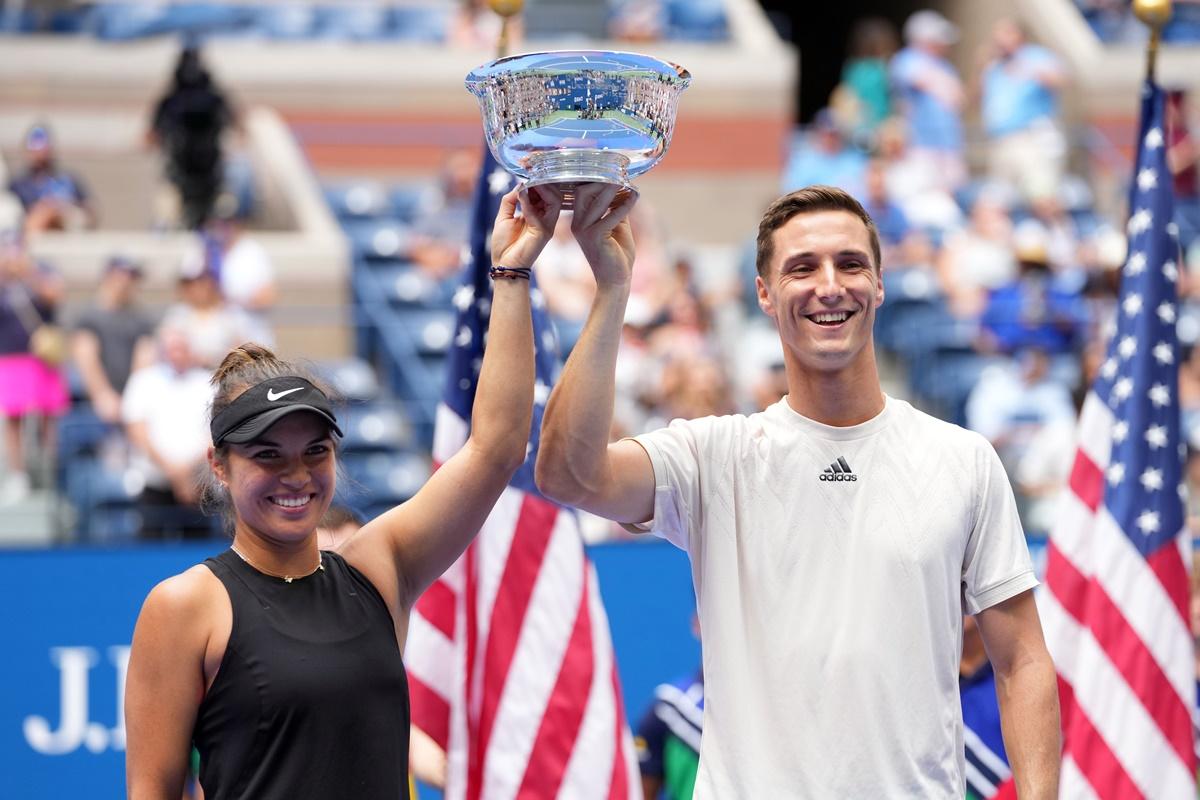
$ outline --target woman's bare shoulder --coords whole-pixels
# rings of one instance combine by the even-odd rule
[[[228,604],[226,592],[222,583],[206,565],[199,564],[161,581],[151,590],[143,604],[140,620],[169,624],[179,621],[186,621],[190,627],[209,618],[221,608],[221,600]]]

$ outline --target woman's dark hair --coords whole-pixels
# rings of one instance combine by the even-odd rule
[[[261,345],[248,342],[230,351],[216,369],[210,381],[215,390],[210,409],[210,419],[223,411],[247,389],[269,379],[288,376],[302,377],[324,392],[334,406],[341,405],[341,398],[310,369],[301,364],[280,359],[269,349]],[[227,531],[232,531],[233,519],[231,498],[228,489],[220,484],[210,470],[202,482],[200,501],[204,513],[223,516]],[[227,462],[229,445],[224,443],[214,448],[214,458],[223,463]],[[339,461],[337,478],[341,481],[344,477]]]

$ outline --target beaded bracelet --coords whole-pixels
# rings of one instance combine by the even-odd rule
[[[489,275],[493,280],[502,279],[519,279],[530,280],[531,268],[517,268],[502,266],[492,266],[489,270]]]

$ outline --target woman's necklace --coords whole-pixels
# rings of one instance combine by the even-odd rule
[[[285,582],[290,584],[297,579],[309,577],[319,571],[323,571],[323,557],[318,551],[318,564],[313,569],[306,573],[297,575],[288,575],[280,574],[264,569],[257,565],[235,547],[231,544],[229,548],[246,563],[254,569],[269,576],[281,579]]]

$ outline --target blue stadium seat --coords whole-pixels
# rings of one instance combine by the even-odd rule
[[[171,34],[195,37],[205,35],[238,33],[254,22],[255,12],[250,6],[218,3],[178,3],[158,4],[131,2],[99,4],[89,22],[98,38],[109,40],[127,40]]]
[[[890,323],[893,327],[889,333],[892,348],[915,369],[919,368],[922,359],[938,350],[960,347],[971,347],[979,329],[976,321],[958,319],[951,314],[942,302],[914,304],[904,309],[901,315]]]
[[[348,403],[362,403],[378,399],[381,389],[374,368],[366,361],[360,358],[350,357],[324,361],[317,364],[316,368],[322,378],[328,381],[334,390]]]
[[[455,286],[453,281],[440,281],[430,276],[427,272],[412,264],[386,264],[376,268],[373,273],[379,288],[388,302],[393,305],[406,308],[410,307],[440,309],[447,309],[451,307]]]
[[[393,187],[390,193],[390,198],[392,213],[396,218],[406,222],[411,222],[416,219],[428,195],[429,187],[425,184],[406,184]]]
[[[967,398],[978,382],[985,369],[990,365],[1007,360],[1002,357],[985,356],[966,348],[939,348],[929,354],[920,368],[911,370],[909,374],[910,387],[932,412],[941,418],[963,426],[966,422],[965,410]]]
[[[256,10],[252,28],[254,32],[268,39],[281,40],[302,40],[312,38],[316,31],[318,23],[318,9],[311,3],[296,2],[292,3],[272,3],[260,4]]]
[[[382,502],[390,506],[401,503],[415,495],[431,474],[431,466],[427,457],[412,451],[400,451],[363,454],[346,457],[343,461],[349,480],[344,487],[339,487],[339,499],[354,507],[376,504]]]
[[[418,353],[424,355],[443,355],[448,351],[454,340],[456,316],[452,309],[414,309],[404,309],[401,318],[403,323],[411,332]]]
[[[728,39],[729,33],[723,0],[667,0],[667,39],[682,41],[716,42]]]
[[[345,434],[341,444],[341,451],[344,455],[402,450],[412,445],[412,431],[406,416],[393,404],[371,403],[367,404],[351,404],[341,412],[340,426]]]
[[[347,2],[324,6],[320,9],[316,35],[323,39],[358,41],[372,41],[388,39],[392,34],[395,18],[392,9],[379,2],[363,2]]]
[[[62,466],[76,457],[94,455],[102,442],[110,435],[120,431],[117,427],[100,419],[90,407],[85,405],[77,405],[68,410],[58,421],[58,461]]]
[[[911,326],[927,324],[930,319],[942,324],[948,315],[940,289],[935,278],[928,273],[920,270],[902,270],[892,271],[885,269],[882,277],[885,290],[885,300],[877,311],[875,326],[876,339],[879,346],[888,351],[899,352],[907,346],[912,336],[920,334],[905,332]]]
[[[42,26],[42,19],[33,9],[21,9],[14,7],[8,7],[7,3],[4,7],[0,7],[0,33],[15,34],[27,34],[39,31]]]
[[[448,4],[441,5],[410,5],[394,7],[393,12],[391,38],[404,41],[415,42],[440,43],[445,40],[450,22],[452,6]]]
[[[393,219],[374,219],[348,220],[343,222],[343,227],[351,242],[355,258],[361,257],[372,261],[387,260],[402,260],[406,257],[410,244],[410,232],[404,224]]]
[[[127,539],[136,534],[141,521],[137,511],[137,499],[143,487],[140,474],[129,470],[113,470],[96,458],[80,455],[65,465],[65,495],[76,511],[75,534],[84,540],[97,542]]]
[[[363,181],[327,185],[324,189],[326,200],[339,220],[376,219],[388,217],[392,209],[389,195],[386,189],[376,181]]]

